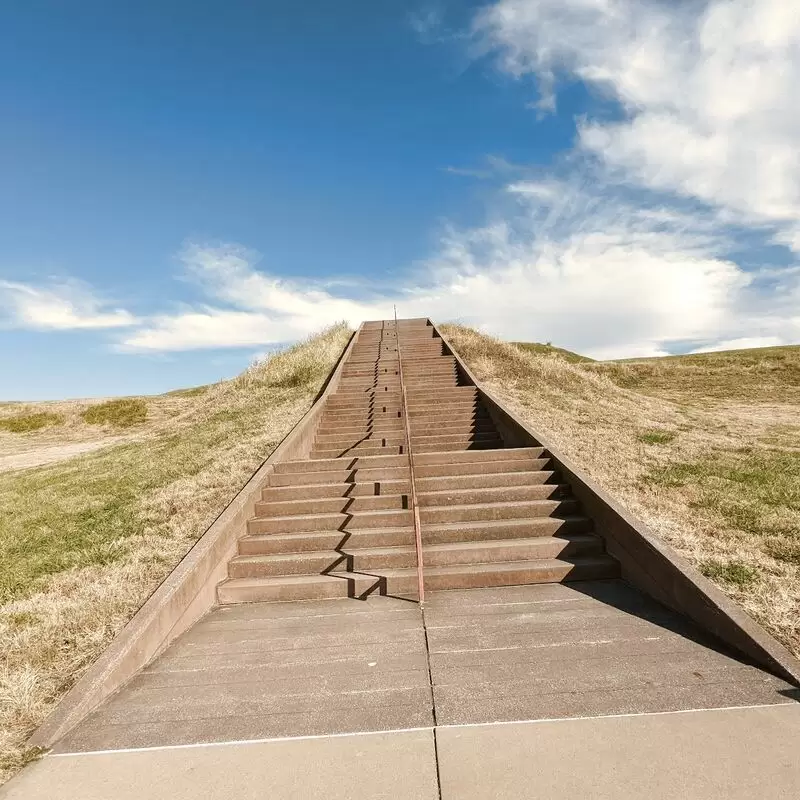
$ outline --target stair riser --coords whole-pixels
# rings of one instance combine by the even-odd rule
[[[332,572],[355,572],[384,569],[405,569],[416,568],[416,551],[398,547],[398,552],[371,556],[360,556],[357,552],[340,555],[330,555],[317,557],[309,556],[301,556],[296,559],[284,558],[277,560],[269,560],[252,563],[232,561],[229,565],[229,577],[236,578],[278,577],[282,576],[328,574]]]
[[[404,456],[383,456],[379,458],[374,458],[351,459],[355,463],[343,465],[340,459],[332,459],[328,461],[296,461],[279,463],[275,465],[275,474],[300,474],[304,472],[319,472],[329,470],[341,471],[343,467],[347,469],[363,469],[393,467],[408,467],[408,459]]]
[[[436,434],[428,434],[412,433],[412,443],[415,448],[419,445],[427,445],[439,443],[466,443],[474,441],[493,441],[498,440],[499,436],[496,430],[486,430],[478,432],[465,431]]]
[[[506,449],[499,451],[484,453],[469,453],[471,452],[436,454],[421,454],[414,462],[419,465],[426,465],[446,463],[454,465],[464,462],[476,462],[487,468],[489,461],[529,461],[533,458],[541,458],[544,454],[544,448],[527,448],[525,449]]]
[[[363,513],[353,515],[341,514],[333,514],[316,517],[295,517],[275,519],[269,518],[254,518],[248,521],[247,527],[248,533],[285,533],[324,530],[330,531],[341,530],[353,530],[359,528],[399,527],[413,525],[413,518],[410,511],[387,511],[387,512],[371,514]]]
[[[243,537],[239,542],[239,554],[244,555],[266,555],[333,550],[344,547],[351,549],[367,547],[401,547],[414,545],[413,528],[399,530],[391,529],[376,531],[321,532],[310,534],[291,536],[269,535],[252,537]]]
[[[435,478],[418,478],[416,482],[417,490],[420,495],[426,493],[450,490],[483,489],[494,489],[500,487],[527,487],[555,483],[555,472],[543,469],[539,471],[492,473]],[[401,489],[393,493],[401,493]]]
[[[368,446],[379,447],[393,446],[398,447],[405,443],[405,434],[392,434],[394,435],[380,433],[376,435],[340,437],[335,439],[331,439],[327,438],[323,440],[319,439],[315,440],[315,450],[335,450],[339,452],[357,447],[364,447]]]
[[[402,480],[407,480],[409,472],[407,458],[405,465],[396,467],[370,469],[366,468],[347,470],[327,470],[316,473],[312,472],[298,473],[274,474],[269,478],[270,487],[290,487],[312,486],[336,482],[346,485],[353,483],[369,483]]]
[[[542,518],[534,520],[508,520],[506,524],[483,527],[460,527],[456,525],[446,529],[438,529],[422,524],[422,536],[424,545],[433,544],[450,544],[459,542],[496,541],[529,537],[549,537],[566,534],[590,533],[592,526],[591,521],[587,518],[577,518],[565,520],[554,518]]]
[[[536,485],[504,486],[493,488],[487,487],[446,491],[439,493],[426,492],[417,485],[418,497],[418,502],[421,507],[430,507],[502,502],[534,501],[550,499],[559,501],[569,496],[569,490],[567,486],[551,484],[534,484]]]
[[[489,440],[474,442],[446,442],[431,444],[415,444],[413,448],[415,453],[436,453],[452,451],[498,449],[502,449],[504,445],[503,441],[498,438]]]
[[[265,585],[242,588],[229,586],[224,583],[218,587],[218,600],[220,604],[231,604],[261,602],[277,602],[358,597],[375,590],[380,584],[380,579],[365,577],[354,580],[342,579],[333,579],[317,585],[310,585],[275,586]]]
[[[600,565],[573,565],[567,563],[554,567],[521,568],[517,570],[494,571],[490,565],[477,574],[447,575],[427,575],[425,582],[426,590],[431,591],[457,589],[484,588],[500,586],[526,585],[575,581],[612,579],[618,577],[618,569],[614,564]]]
[[[419,457],[426,454],[419,454],[415,459],[415,475],[418,480],[430,477],[456,477],[466,475],[504,474],[542,469],[550,464],[549,459],[532,459],[528,461],[511,461],[505,462],[501,461],[481,463],[477,462],[455,463],[442,463],[429,465],[419,464]]]
[[[444,566],[490,564],[514,561],[534,561],[538,559],[550,559],[596,555],[602,553],[602,541],[590,536],[587,541],[552,540],[548,538],[525,540],[506,540],[505,545],[483,548],[474,547],[466,548],[455,548],[443,550],[426,550],[423,546],[423,563],[426,568]]]
[[[406,452],[406,447],[402,445],[388,445],[384,447],[377,446],[371,445],[359,445],[351,447],[332,448],[321,450],[312,450],[309,456],[312,459],[333,459],[358,456],[375,456],[400,455]]]
[[[498,520],[507,519],[525,519],[555,515],[570,515],[578,513],[578,505],[576,501],[557,501],[543,500],[533,501],[518,504],[474,506],[462,508],[457,507],[437,506],[420,508],[420,517],[422,524],[452,523],[466,521]]]
[[[256,502],[255,511],[257,517],[290,516],[296,514],[300,515],[330,513],[355,513],[368,511],[389,510],[401,510],[408,507],[409,501],[406,495],[375,495],[358,497],[332,497],[317,499],[304,498],[299,500],[284,502],[264,501]]]
[[[261,500],[272,503],[293,501],[312,500],[327,498],[361,498],[408,494],[410,490],[410,480],[391,480],[389,481],[379,481],[376,489],[376,482],[340,483],[334,483],[300,486],[270,487],[262,490]]]

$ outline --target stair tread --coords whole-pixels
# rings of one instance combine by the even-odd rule
[[[599,538],[591,534],[564,534],[564,535],[545,537],[528,537],[511,539],[461,542],[436,544],[424,544],[423,549],[423,562],[425,553],[438,553],[464,551],[497,550],[534,545],[544,548],[555,543],[595,543]],[[336,558],[345,555],[373,556],[403,553],[414,553],[416,548],[413,544],[393,546],[344,548],[340,550],[325,549],[292,553],[237,555],[231,560],[240,563],[257,563],[306,559],[310,560],[323,557]]]
[[[519,526],[526,525],[545,525],[552,522],[554,518],[550,517],[539,517],[535,518],[517,518],[505,519],[471,520],[453,522],[423,523],[423,532],[434,530],[438,531],[455,530],[465,528],[480,528],[503,527],[511,525]],[[565,522],[579,522],[587,521],[588,516],[571,514],[556,519]]]
[[[616,564],[615,559],[606,554],[598,555],[512,561],[486,562],[475,564],[459,564],[439,566],[425,566],[426,575],[471,574],[479,574],[483,572],[508,572],[527,569],[532,571],[557,569],[561,567],[576,566],[610,566]],[[378,568],[363,572],[350,572],[344,571],[327,574],[319,573],[279,576],[267,576],[252,578],[228,578],[220,584],[224,586],[258,587],[260,585],[299,585],[345,579],[368,580],[375,577],[393,578],[416,575],[417,571],[416,566],[406,568]]]

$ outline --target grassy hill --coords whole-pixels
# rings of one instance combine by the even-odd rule
[[[595,362],[593,369],[612,378],[618,385],[644,393],[681,402],[716,404],[720,402],[771,403],[800,403],[800,346],[784,346],[643,359],[637,359],[607,362]]]
[[[578,363],[591,362],[594,360],[584,356],[580,355],[571,351],[556,347],[549,343],[521,342],[513,342],[516,346],[526,351],[539,355],[557,355],[572,363]]]
[[[4,656],[0,673],[0,783],[30,757],[23,747],[26,737],[153,591],[306,410],[347,342],[351,332],[341,324],[250,368],[234,380],[153,397],[0,405],[0,651]]]
[[[460,326],[443,326],[447,336],[483,382],[629,508],[790,648],[800,656],[800,347],[771,348],[620,362],[582,362],[496,340]]]

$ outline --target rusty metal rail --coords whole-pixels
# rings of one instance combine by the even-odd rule
[[[407,397],[402,362],[399,327],[395,307],[394,312],[394,322],[398,360],[399,375],[407,452],[409,462],[410,482],[410,499],[413,516],[417,566],[418,588],[418,597],[420,604],[424,603],[424,572],[420,518],[417,498],[413,452],[411,441],[410,422]]]

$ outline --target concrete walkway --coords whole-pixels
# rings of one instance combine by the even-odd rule
[[[244,605],[214,610],[56,746],[54,753],[28,768],[0,792],[6,800],[187,797],[296,798],[650,798],[796,798],[800,784],[800,705],[796,688],[731,656],[679,617],[618,580],[443,592],[429,595],[424,618],[418,605],[396,597]]]

